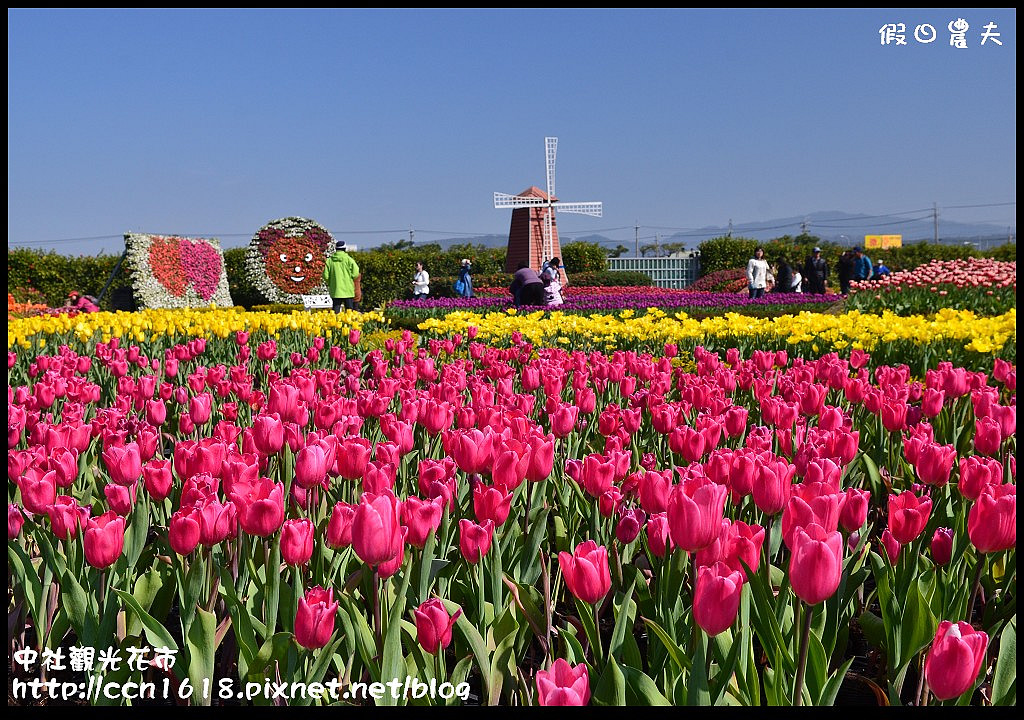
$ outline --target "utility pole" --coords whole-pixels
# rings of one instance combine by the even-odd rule
[[[656,233],[656,257],[660,257],[660,233]]]
[[[803,221],[801,223],[801,232],[802,236],[807,234],[807,230],[808,222],[807,218],[805,217]]]
[[[733,223],[732,218],[730,218],[728,224],[728,230],[727,237],[731,238],[732,237],[733,227]]]
[[[635,227],[635,255],[638,259],[640,257],[639,240],[639,222],[637,219]]]
[[[934,235],[934,243],[938,244],[938,222],[937,203],[933,203],[933,213]]]
[[[410,227],[409,234],[409,238],[410,244],[411,246],[414,242],[414,230]]]

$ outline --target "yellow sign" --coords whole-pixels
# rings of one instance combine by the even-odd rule
[[[902,247],[902,235],[865,235],[864,243],[865,249],[882,249]]]

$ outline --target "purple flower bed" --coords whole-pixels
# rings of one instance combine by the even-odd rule
[[[564,311],[613,311],[629,309],[640,310],[655,307],[663,310],[692,308],[709,309],[734,309],[788,306],[802,306],[819,307],[841,301],[844,297],[832,294],[820,295],[796,293],[771,293],[757,299],[751,299],[744,295],[735,293],[695,292],[679,293],[652,292],[583,297],[568,296],[562,305],[545,309]],[[395,310],[500,311],[514,306],[510,297],[444,298],[394,301],[388,308]],[[524,306],[523,310],[532,311],[542,308]]]

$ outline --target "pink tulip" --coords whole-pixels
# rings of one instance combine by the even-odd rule
[[[968,517],[968,533],[972,543],[981,553],[993,553],[1015,547],[1016,533],[1016,484],[987,485],[971,508]]]
[[[607,556],[607,549],[603,546],[598,546],[595,541],[589,540],[576,546],[574,553],[560,552],[558,558],[567,587],[574,596],[589,604],[596,604],[607,594],[611,586],[610,569]]]
[[[53,533],[57,538],[63,540],[77,537],[80,529],[86,526],[90,515],[91,508],[79,506],[74,498],[67,496],[58,496],[53,504],[47,510],[47,514],[50,520]],[[8,507],[17,507],[13,505]]]
[[[589,703],[590,697],[589,676],[585,662],[574,667],[560,657],[554,662],[549,670],[538,670],[536,677],[538,703],[542,706],[585,706]]]
[[[769,461],[762,461],[758,463],[758,471],[753,483],[753,498],[756,506],[764,512],[770,515],[774,515],[783,510],[788,502],[792,492],[792,480],[796,471],[795,466],[783,460],[777,458]]]
[[[352,525],[352,542],[356,555],[368,565],[377,566],[396,557],[399,553],[404,542],[408,530],[400,524],[400,506],[394,495],[389,490],[377,495],[367,494],[362,495],[354,515]]]
[[[56,501],[56,473],[52,471],[42,473],[37,471],[27,473],[18,478],[18,486],[20,490],[24,509],[32,514],[45,515],[48,507]]]
[[[995,459],[973,455],[961,459],[959,465],[959,476],[958,489],[963,496],[975,502],[981,494],[988,486],[1001,484],[1004,476],[1002,463]]]
[[[169,495],[173,482],[170,460],[150,460],[143,468],[143,476],[145,488],[152,498],[157,501],[162,501]]]
[[[742,572],[733,570],[723,562],[717,562],[711,566],[703,566],[698,568],[693,604],[693,612],[694,620],[711,638],[726,630],[735,622],[741,597],[744,578]]]
[[[798,528],[795,533],[789,569],[790,581],[795,594],[802,600],[810,605],[814,605],[832,596],[838,588],[842,570],[843,544],[841,535],[837,532],[828,532],[818,524],[811,524],[804,528]]]
[[[284,446],[284,425],[279,415],[275,414],[265,415],[256,415],[252,422],[251,432],[256,449],[264,456],[272,456],[281,451]]]
[[[898,561],[899,555],[902,545],[893,535],[890,529],[886,527],[881,536],[881,543],[891,564],[895,565]]]
[[[201,513],[198,508],[190,507],[181,509],[173,514],[170,521],[168,532],[169,543],[174,552],[183,556],[187,555],[194,551],[200,542],[200,533]]]
[[[615,534],[618,541],[624,544],[628,544],[634,541],[643,527],[646,521],[646,515],[642,509],[638,508],[631,508],[620,513],[618,522],[615,527]]]
[[[967,622],[952,622],[944,619],[939,625],[931,647],[926,657],[924,672],[929,688],[939,701],[949,700],[960,696],[970,689],[980,673],[985,657],[989,639],[985,632],[976,630]]]
[[[440,498],[435,498],[431,500],[423,500],[415,496],[411,496],[401,503],[400,514],[403,525],[409,530],[406,539],[409,544],[419,548],[423,548],[428,538],[435,533],[441,523],[444,507],[444,501]]]
[[[142,461],[137,443],[132,442],[122,446],[112,446],[102,452],[102,458],[113,482],[119,485],[128,486],[134,485],[142,476]]]
[[[289,565],[295,566],[307,564],[312,556],[315,525],[307,518],[286,520],[283,524],[281,530],[281,554],[284,561]]]
[[[908,544],[917,538],[924,530],[928,522],[932,506],[931,500],[926,497],[919,497],[912,492],[906,491],[898,494],[890,495],[888,499],[888,521],[889,529],[896,541],[903,545]]]
[[[472,564],[477,564],[489,550],[493,539],[494,523],[490,520],[485,520],[478,524],[466,519],[460,519],[459,525],[460,536],[459,541],[461,553],[466,560]]]
[[[974,447],[976,452],[983,455],[998,455],[1002,440],[1000,423],[992,417],[984,417],[976,420],[975,426]]]
[[[473,499],[474,513],[478,521],[491,520],[497,526],[501,526],[509,516],[513,493],[504,491],[500,486],[488,487],[481,483],[476,483],[473,488]]]
[[[417,640],[423,649],[429,654],[433,655],[448,647],[452,638],[452,630],[455,623],[462,613],[461,608],[452,615],[449,614],[444,604],[440,599],[433,598],[426,601],[414,610],[415,621],[417,632]]]
[[[940,445],[936,443],[925,443],[921,448],[915,466],[918,476],[922,483],[935,486],[942,486],[948,483],[952,467],[956,459],[956,450],[953,445]]]
[[[325,589],[319,586],[315,586],[307,591],[304,597],[300,598],[294,625],[296,642],[303,647],[311,650],[326,647],[333,635],[338,604],[333,597],[333,588]]]
[[[953,540],[953,530],[949,528],[937,528],[933,536],[930,544],[932,557],[935,563],[942,566],[947,565],[950,561],[952,556]]]
[[[718,535],[724,515],[724,509],[728,491],[726,487],[706,481],[689,479],[674,488],[669,499],[667,514],[671,536],[675,546],[689,552],[696,551],[711,544]]]
[[[117,515],[111,510],[102,515],[88,519],[83,531],[83,541],[86,561],[92,566],[99,569],[103,569],[113,565],[122,554],[125,532],[125,519]]]
[[[133,509],[136,501],[137,484],[129,487],[112,483],[109,483],[103,487],[105,497],[111,510],[122,516],[128,516]]]
[[[25,518],[17,504],[13,503],[9,503],[8,512],[8,541],[14,540],[19,535],[25,521]]]
[[[672,549],[672,542],[670,534],[667,512],[651,513],[645,526],[648,540],[648,546],[655,557],[662,558]]]
[[[870,491],[848,488],[840,500],[840,525],[848,532],[858,531],[866,521],[870,503]]]
[[[352,523],[355,514],[356,506],[340,501],[335,504],[329,521],[326,535],[328,544],[333,548],[344,548],[352,544]]]

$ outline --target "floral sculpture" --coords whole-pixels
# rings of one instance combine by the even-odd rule
[[[251,281],[271,302],[286,303],[302,303],[302,295],[323,294],[327,292],[322,278],[327,256],[334,251],[335,240],[327,230],[312,220],[299,217],[289,217],[269,222],[252,237],[246,260],[246,269]]]
[[[215,305],[228,307],[233,305],[229,292],[225,264],[218,240],[212,239],[125,233],[128,269],[132,276],[134,293],[139,306],[143,308],[178,308]]]

